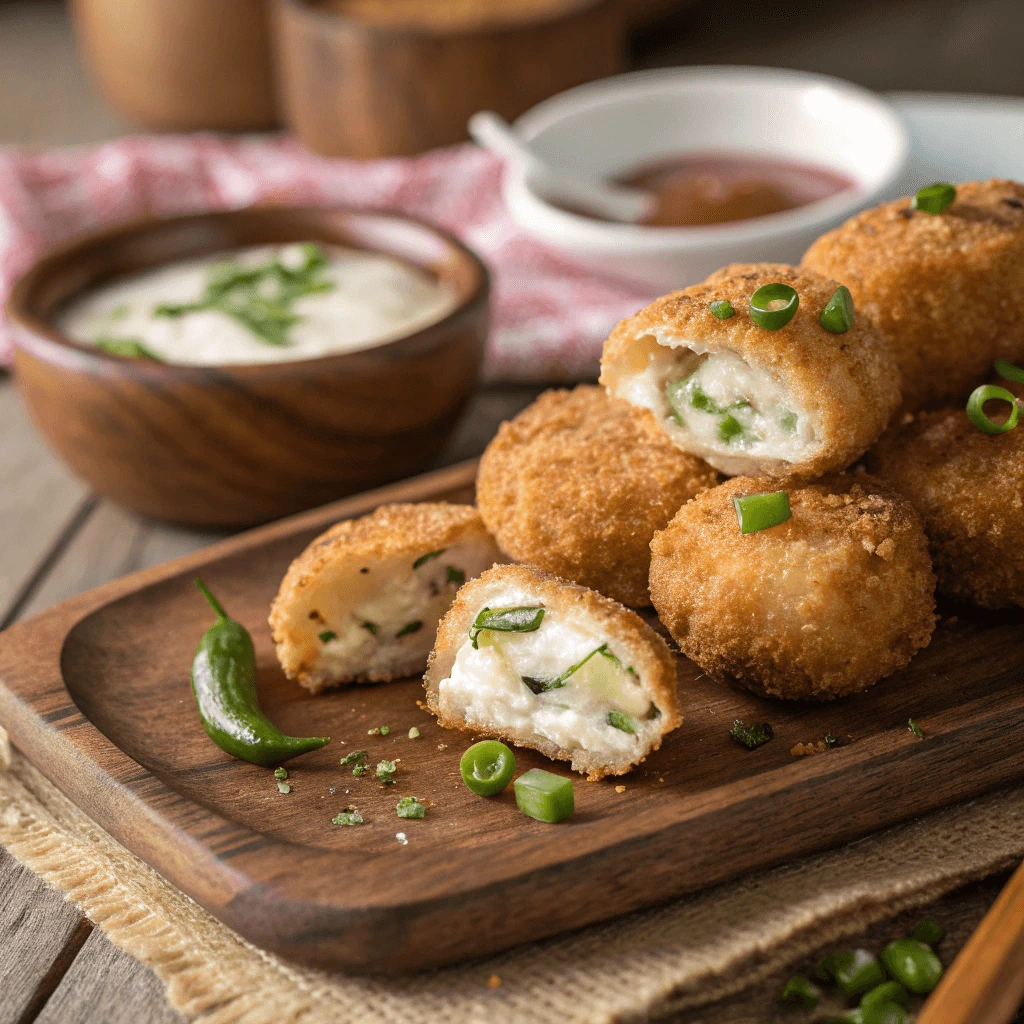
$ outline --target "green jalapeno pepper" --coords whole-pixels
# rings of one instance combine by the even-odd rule
[[[260,710],[257,701],[255,652],[250,634],[241,624],[230,618],[206,586],[198,578],[195,583],[217,615],[217,620],[202,637],[192,664],[191,676],[193,691],[201,721],[206,732],[221,749],[236,757],[261,766],[274,765],[327,744],[330,738],[303,738],[284,735]]]

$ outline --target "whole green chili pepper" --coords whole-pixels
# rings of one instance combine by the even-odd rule
[[[236,757],[261,766],[274,765],[327,744],[330,738],[303,738],[284,735],[259,709],[255,682],[256,674],[255,653],[251,636],[241,624],[230,618],[203,582],[197,578],[195,583],[217,615],[217,621],[203,635],[192,663],[191,680],[200,719],[207,734],[224,751]]]

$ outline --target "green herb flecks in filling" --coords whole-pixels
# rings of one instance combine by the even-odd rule
[[[613,710],[608,712],[607,717],[607,724],[612,727],[626,733],[635,735],[636,731],[636,722],[629,716],[617,711]]]
[[[417,558],[413,564],[413,570],[417,569],[422,565],[438,557],[443,553],[445,549],[439,549],[428,553],[427,553]]]
[[[160,361],[160,357],[147,348],[140,338],[118,338],[108,335],[100,335],[94,339],[94,344],[101,350],[117,356],[128,357],[146,358]]]
[[[545,611],[542,607],[512,607],[496,609],[484,608],[478,615],[469,631],[469,638],[474,649],[478,648],[478,639],[480,632],[487,630],[522,633],[535,631],[539,629],[544,617]]]
[[[694,373],[681,380],[667,383],[665,387],[666,397],[673,417],[679,425],[684,426],[687,407],[718,418],[718,437],[728,444],[737,438],[748,443],[762,439],[746,424],[742,423],[735,414],[741,410],[748,410],[752,408],[750,402],[745,399],[739,399],[725,406],[721,405],[705,392],[696,379]]]
[[[422,621],[417,620],[407,624],[396,634],[396,638],[400,638],[409,635],[417,633],[421,629],[423,625]]]
[[[464,571],[452,566],[448,566],[446,570],[446,582],[460,585],[464,583],[466,579],[466,575]]]

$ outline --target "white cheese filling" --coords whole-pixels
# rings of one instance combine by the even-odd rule
[[[621,376],[616,394],[634,404],[650,409],[679,446],[700,457],[724,473],[734,475],[755,471],[766,463],[799,463],[817,447],[816,417],[800,407],[781,382],[750,366],[736,353],[727,349],[710,349],[703,344],[672,336],[657,336],[657,346],[651,346],[646,365],[631,374]]]
[[[481,630],[475,647],[468,637],[458,652],[449,676],[439,682],[439,708],[444,716],[464,717],[468,724],[526,740],[539,736],[570,752],[584,749],[612,762],[636,756],[649,748],[659,734],[658,715],[640,679],[629,668],[629,655],[620,645],[577,622],[546,609],[540,629],[522,633]],[[526,595],[516,595],[502,606],[539,606]],[[574,666],[578,666],[566,679],[564,674]]]

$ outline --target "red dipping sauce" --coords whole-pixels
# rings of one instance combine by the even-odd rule
[[[766,157],[708,153],[666,159],[616,178],[618,183],[642,187],[656,193],[658,205],[653,215],[643,222],[647,225],[673,227],[713,225],[749,219],[797,208],[832,196],[855,187],[855,181],[829,168]]]

